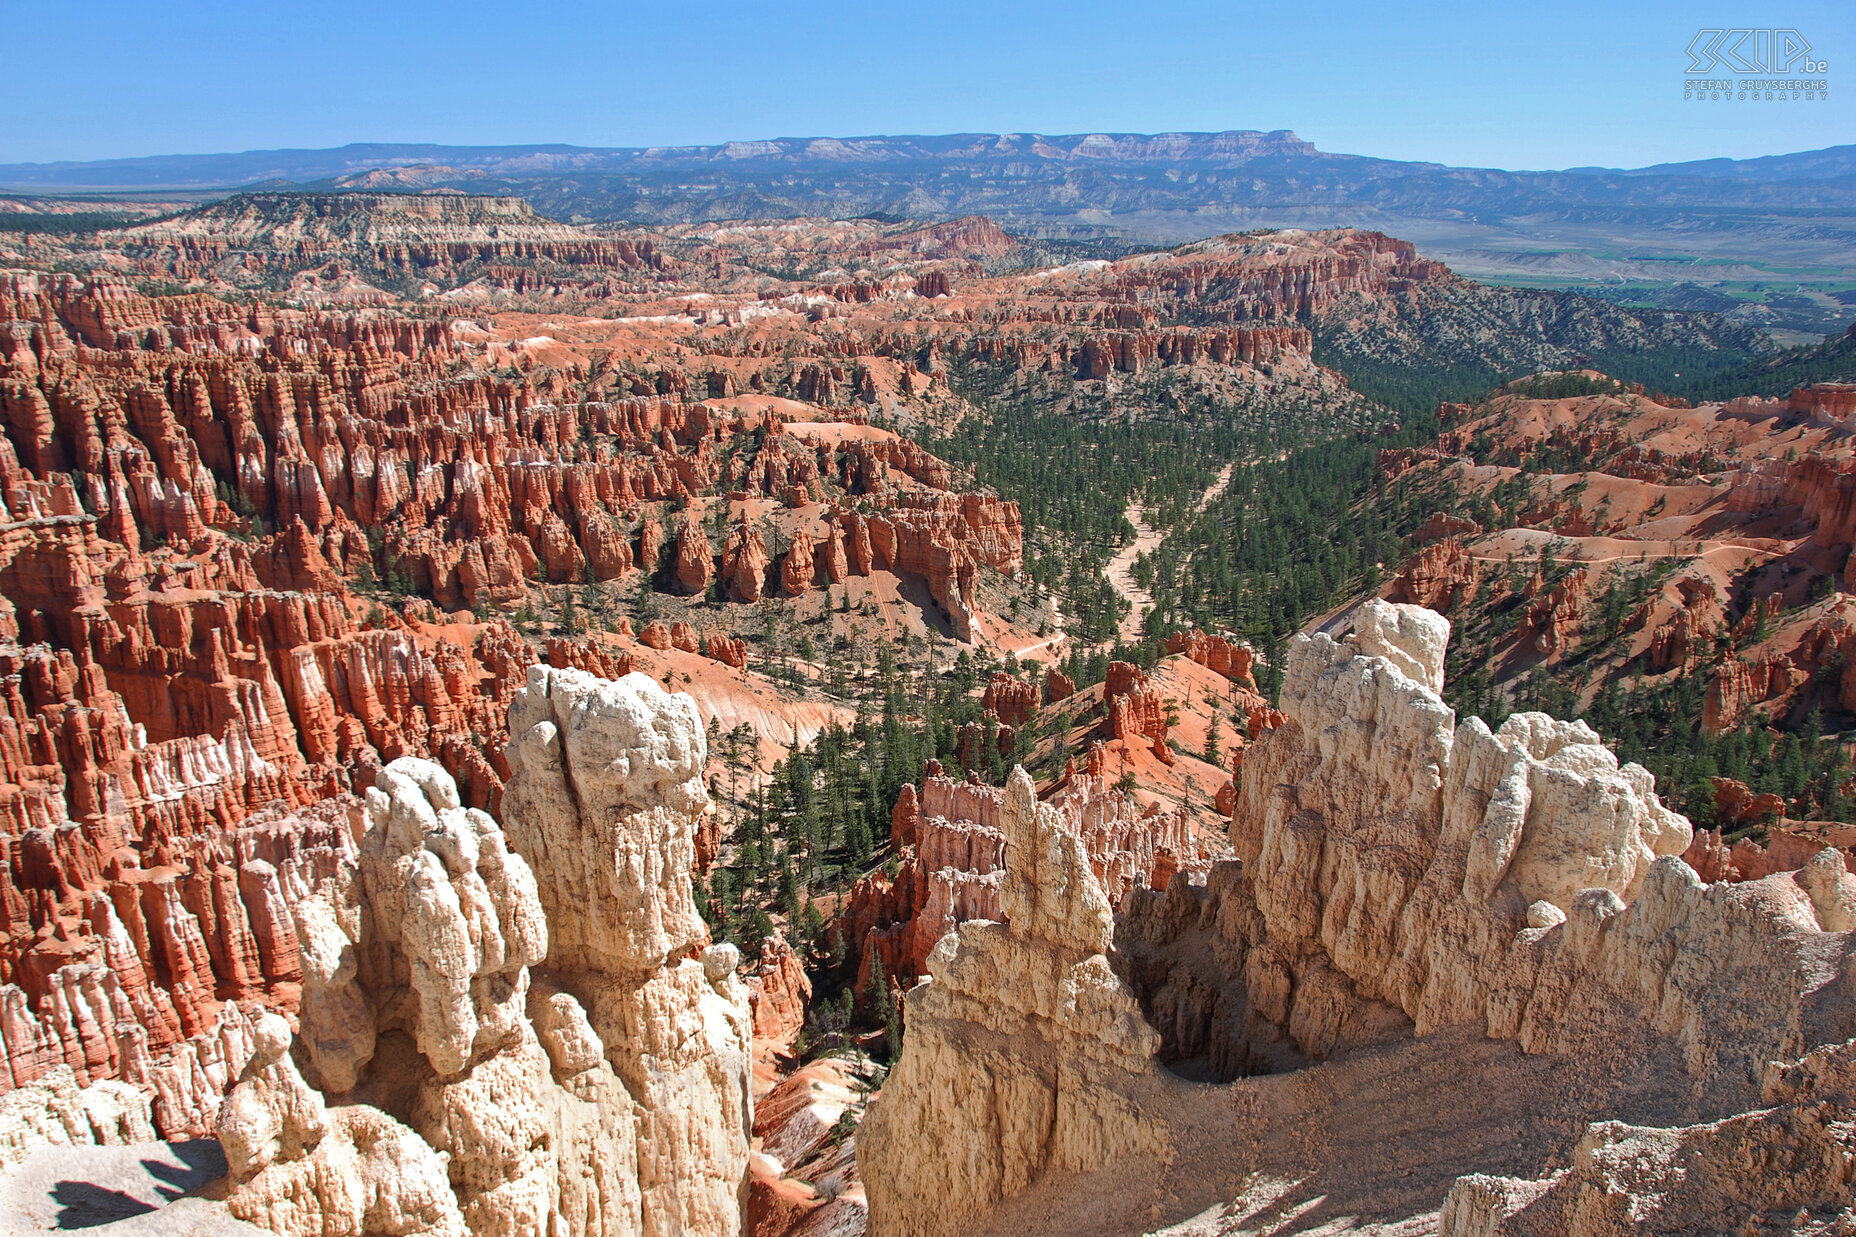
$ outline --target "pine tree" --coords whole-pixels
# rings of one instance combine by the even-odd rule
[[[801,901],[799,884],[790,860],[790,856],[782,856],[778,880],[777,900],[782,912],[787,916],[790,923],[795,923],[800,919]]]
[[[703,907],[705,917],[714,928],[718,929],[717,935],[724,937],[729,935],[730,914],[734,896],[733,879],[728,868],[717,867],[711,876],[709,883],[709,897]]]
[[[799,917],[799,933],[807,948],[817,949],[824,933],[824,924],[822,916],[813,902],[808,897],[804,902]]]
[[[868,956],[867,975],[860,1002],[870,1017],[884,1029],[886,1050],[892,1062],[899,1057],[902,1044],[902,1023],[894,991],[886,980],[880,952],[873,949]]]

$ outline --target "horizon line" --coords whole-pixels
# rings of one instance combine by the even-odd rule
[[[1,170],[47,172],[177,160],[229,159],[270,155],[310,155],[376,148],[431,152],[464,151],[644,155],[683,152],[723,151],[732,146],[756,146],[800,143],[941,140],[968,138],[1075,139],[1104,138],[1114,140],[1240,136],[1293,140],[1324,156],[1443,168],[1523,174],[1632,172],[1715,163],[1753,163],[1856,148],[1855,142],[1745,157],[1722,155],[1621,166],[1590,164],[1561,167],[1519,168],[1453,163],[1431,159],[1405,159],[1320,148],[1291,129],[1234,129],[1190,130],[1077,130],[1063,133],[1035,130],[967,130],[937,133],[872,133],[849,135],[789,135],[698,143],[598,146],[564,142],[469,143],[417,141],[350,140],[336,145],[257,147],[242,150],[175,152],[82,159],[0,162]],[[204,182],[111,186],[83,186],[91,191],[237,188],[240,182]],[[18,182],[0,182],[0,191],[34,189]],[[1113,155],[1095,156],[1084,154],[1075,157],[1115,160]],[[743,154],[734,158],[750,163],[755,155]],[[523,173],[503,174],[509,179],[522,179]],[[407,162],[403,168],[425,165]]]

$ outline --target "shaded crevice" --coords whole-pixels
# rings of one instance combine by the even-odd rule
[[[1243,947],[1219,936],[1214,891],[1176,878],[1164,894],[1150,890],[1131,890],[1117,914],[1113,969],[1134,992],[1145,1018],[1162,1039],[1157,1061],[1175,1076],[1193,1082],[1226,1083],[1244,1077],[1293,1071],[1311,1064],[1285,1030],[1262,1015],[1253,1003],[1242,971]],[[1239,864],[1217,864],[1208,880],[1210,885],[1236,884]]]

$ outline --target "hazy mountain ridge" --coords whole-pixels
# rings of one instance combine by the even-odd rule
[[[0,184],[49,187],[172,188],[232,187],[272,179],[300,181],[338,178],[374,169],[432,165],[495,176],[528,177],[559,173],[685,168],[705,166],[905,164],[917,161],[1033,159],[1053,163],[1089,161],[1237,167],[1271,156],[1336,161],[1406,173],[1475,172],[1529,179],[1573,176],[1585,181],[1645,176],[1754,181],[1833,180],[1856,176],[1856,145],[1742,160],[1720,158],[1634,168],[1577,167],[1562,172],[1459,168],[1435,162],[1394,160],[1323,152],[1288,130],[1153,134],[975,134],[786,138],[705,145],[600,148],[557,144],[470,146],[412,143],[354,143],[329,149],[290,149],[0,165]]]
[[[1856,267],[1856,145],[1748,160],[1713,159],[1640,168],[1506,171],[1323,152],[1289,131],[1216,133],[974,134],[793,138],[699,146],[616,148],[361,143],[328,150],[281,150],[0,166],[0,185],[35,194],[168,194],[196,200],[234,188],[521,195],[551,219],[664,227],[735,219],[878,218],[933,220],[985,213],[1020,234],[1167,244],[1260,227],[1360,227],[1412,238],[1429,254],[1478,279],[1538,285],[1739,284],[1737,298],[1758,301],[1804,283],[1818,289],[1803,306],[1782,307],[1772,324],[1794,333],[1790,343],[1847,327],[1849,316],[1830,299]]]

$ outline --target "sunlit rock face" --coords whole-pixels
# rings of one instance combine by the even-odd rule
[[[1214,864],[1203,883],[1175,877],[1164,891],[1133,889],[1113,913],[1076,834],[1015,775],[999,816],[1006,839],[999,922],[963,922],[937,945],[909,1001],[904,1054],[864,1124],[859,1150],[874,1234],[1020,1231],[1033,1217],[1063,1215],[1068,1231],[1111,1232],[1286,1206],[1303,1178],[1314,1202],[1435,1225],[1452,1234],[1621,1233],[1648,1222],[1688,1232],[1716,1202],[1755,1222],[1845,1205],[1841,1125],[1853,1116],[1847,1043],[1856,1033],[1848,963],[1856,884],[1833,851],[1803,869],[1740,885],[1706,885],[1679,856],[1693,836],[1687,820],[1663,807],[1645,770],[1618,761],[1585,724],[1521,713],[1494,731],[1439,699],[1448,624],[1412,606],[1370,605],[1351,640],[1298,636],[1287,649],[1281,724],[1249,747],[1233,808],[1233,860]],[[1399,1121],[1418,1161],[1405,1161],[1364,1133]],[[1755,1146],[1796,1168],[1776,1176],[1753,1168]]]
[[[706,742],[692,702],[637,674],[614,683],[577,671],[537,668],[514,704],[504,825],[460,803],[454,780],[436,764],[408,757],[385,766],[366,796],[367,823],[355,868],[296,907],[306,966],[301,1034],[271,1017],[218,1122],[233,1167],[232,1213],[284,1233],[738,1233],[747,1184],[751,1012],[733,946],[710,946],[690,893],[695,832],[709,805],[700,777]]]

